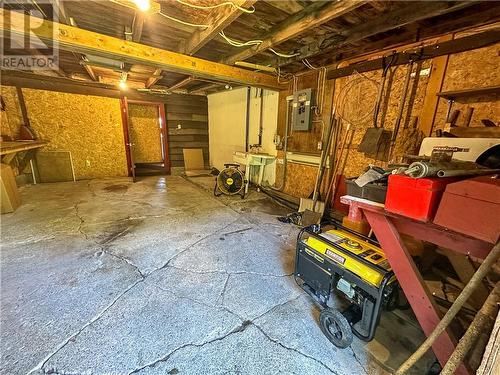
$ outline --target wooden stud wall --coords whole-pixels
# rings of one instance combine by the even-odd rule
[[[166,118],[168,129],[170,159],[172,167],[184,167],[184,162],[182,148],[202,148],[205,162],[208,166],[209,157],[208,138],[208,105],[206,96],[189,96],[176,94],[172,94],[167,97],[165,105],[166,111]],[[179,124],[181,128],[178,129]]]
[[[461,53],[450,56],[446,73],[443,85],[443,91],[448,91],[468,89],[490,86],[500,86],[500,72],[498,68],[499,48],[499,44],[475,50]],[[457,123],[458,127],[462,125],[467,108],[473,107],[474,109],[470,127],[483,127],[480,119],[489,119],[497,123],[500,121],[500,101],[491,97],[470,98],[462,102],[453,104],[453,109],[461,110]],[[447,110],[447,99],[440,99],[438,103],[436,118],[433,130],[443,129]]]

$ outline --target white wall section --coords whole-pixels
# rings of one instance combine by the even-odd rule
[[[245,151],[247,98],[247,88],[239,88],[208,95],[209,133],[210,165],[219,169],[223,168],[223,164],[233,162],[233,152],[238,151]],[[279,93],[267,90],[263,90],[262,143],[260,152],[275,156],[277,152],[273,142],[277,129],[278,101]],[[250,92],[249,135],[249,146],[259,143],[260,108],[261,109],[260,89],[251,88]],[[266,166],[263,179],[264,183],[274,184],[275,176],[275,163]]]

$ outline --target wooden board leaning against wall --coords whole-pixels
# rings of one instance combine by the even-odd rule
[[[337,116],[342,118],[344,132],[348,123],[352,132],[352,140],[343,153],[344,168],[343,173],[347,178],[359,175],[370,164],[386,166],[387,162],[371,159],[356,150],[367,128],[373,127],[373,110],[382,73],[382,69],[361,74],[357,73],[326,82],[324,105],[324,121],[329,121],[333,102]],[[413,64],[412,71],[400,128],[391,160],[398,161],[405,154],[416,154],[424,134],[420,129],[423,106],[426,96],[436,94],[427,90],[433,60],[424,60]],[[450,55],[443,82],[443,91],[500,85],[500,73],[497,68],[498,44],[492,46]],[[408,65],[402,65],[389,69],[381,102],[378,123],[391,131],[394,127]],[[317,167],[288,162],[283,192],[296,197],[308,197],[314,189]],[[293,132],[288,143],[288,151],[292,152],[320,155],[317,145],[321,140],[321,130],[320,123],[314,123],[311,132]],[[473,103],[455,104],[456,108],[461,110],[462,121],[468,106],[474,106],[473,116],[470,126],[481,126],[481,118],[499,119],[500,107],[497,102],[476,101]],[[280,108],[278,118],[278,134],[283,136],[285,132],[286,97],[292,94],[292,82],[288,89],[280,93]],[[311,88],[315,89],[319,70],[311,70],[297,77],[297,89]],[[432,131],[443,128],[445,121],[447,105],[446,100],[439,99]],[[282,164],[277,164],[277,185],[281,181],[283,170]],[[324,179],[321,190],[324,196],[328,184]],[[455,37],[467,35],[472,32],[455,34]],[[283,151],[278,156],[283,158]]]

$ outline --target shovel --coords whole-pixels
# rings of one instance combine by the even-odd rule
[[[358,147],[358,151],[364,153],[366,156],[377,159],[382,159],[387,158],[389,151],[392,134],[392,132],[383,128],[383,124],[378,128],[378,117],[384,89],[387,75],[389,69],[396,59],[396,54],[393,54],[390,61],[385,65],[385,58],[383,61],[383,66],[382,77],[374,110],[373,123],[373,127],[367,129],[361,142]]]
[[[326,137],[326,145],[322,150],[314,189],[312,199],[301,198],[298,212],[306,213],[308,220],[306,221],[313,223],[319,223],[324,213],[325,207],[325,203],[319,200],[319,192],[324,173],[326,167],[327,155],[328,155],[332,140],[332,130],[337,122],[334,117],[333,112]]]

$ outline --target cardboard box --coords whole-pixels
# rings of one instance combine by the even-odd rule
[[[0,194],[1,214],[8,213],[15,211],[20,205],[21,203],[20,195],[16,184],[14,175],[12,169],[9,165],[1,163],[0,166]]]

